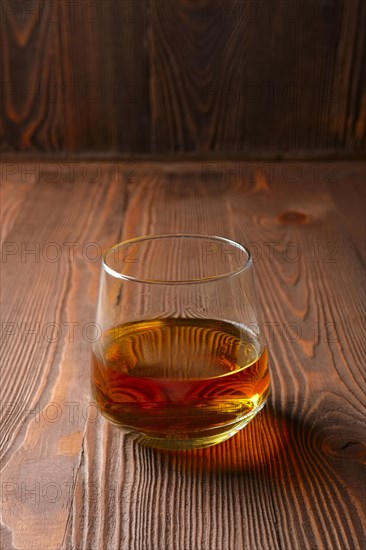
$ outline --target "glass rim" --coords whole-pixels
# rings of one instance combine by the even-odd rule
[[[144,284],[173,285],[201,284],[230,278],[242,273],[253,265],[252,255],[247,247],[238,242],[228,238],[215,235],[208,235],[192,233],[168,233],[164,234],[147,235],[124,240],[109,247],[103,255],[102,260],[102,266],[105,272],[115,278]],[[173,239],[177,239],[181,238],[206,239],[218,242],[229,244],[247,255],[246,261],[237,269],[219,275],[215,275],[208,277],[204,277],[176,280],[152,279],[137,277],[121,273],[108,265],[107,258],[112,252],[127,244],[132,244],[143,241],[149,241],[163,239]]]

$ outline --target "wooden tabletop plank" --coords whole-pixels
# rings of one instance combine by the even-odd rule
[[[88,325],[93,319],[98,286],[99,263],[102,248],[116,237],[109,232],[112,225],[114,233],[121,225],[121,216],[124,206],[124,190],[107,165],[98,181],[92,182],[75,167],[75,181],[69,178],[69,169],[63,171],[60,178],[53,184],[41,177],[31,190],[6,240],[17,245],[14,253],[3,256],[2,267],[2,440],[2,487],[4,491],[4,521],[11,526],[15,548],[57,548],[61,545],[73,494],[73,482],[80,460],[85,422],[89,409],[88,365],[84,360],[89,354],[89,339],[94,337]],[[13,492],[16,496],[17,508],[10,497]],[[24,529],[24,520],[29,517],[28,528]],[[18,182],[12,182],[16,195]],[[53,521],[45,521],[49,515]]]
[[[358,549],[365,545],[363,492],[365,488],[364,371],[365,340],[362,247],[365,237],[362,223],[364,166],[360,164],[335,164],[337,183],[330,182],[328,170],[310,163],[292,164],[235,163],[149,164],[138,164],[132,178],[126,167],[104,163],[95,182],[85,177],[85,165],[78,166],[74,182],[70,184],[66,168],[57,184],[41,179],[31,187],[5,241],[18,243],[20,252],[3,261],[2,321],[16,324],[3,326],[3,368],[2,401],[11,406],[3,409],[3,454],[2,491],[4,533],[14,548],[43,550],[50,548],[167,549],[297,548]],[[164,452],[145,448],[104,420],[90,404],[88,374],[91,343],[85,327],[94,320],[100,265],[92,260],[98,251],[123,238],[174,231],[219,234],[248,244],[253,253],[260,299],[271,357],[272,391],[268,405],[242,432],[222,444],[202,451]],[[48,323],[76,323],[72,342],[69,330],[54,342],[45,341],[41,329]],[[34,334],[23,336],[21,322],[27,327],[38,321],[41,325],[39,343]],[[41,243],[38,263],[21,249],[36,242]],[[63,253],[55,263],[42,253],[53,253],[48,243],[58,243]],[[66,242],[77,242],[73,259],[66,252]]]
[[[8,234],[12,228],[19,213],[35,180],[34,174],[30,174],[26,171],[21,171],[19,163],[13,162],[0,164],[1,173],[0,184],[1,201],[0,202],[0,211],[1,227],[0,240],[1,244],[5,241]],[[3,253],[10,252],[14,249],[11,245],[7,248],[3,249]]]

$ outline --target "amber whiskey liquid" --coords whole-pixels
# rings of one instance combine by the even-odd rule
[[[92,364],[92,388],[94,397],[103,415],[119,426],[139,433],[143,442],[157,447],[176,448],[190,448],[207,446],[223,441],[241,429],[262,407],[269,393],[270,379],[268,367],[267,349],[260,346],[253,333],[243,326],[216,320],[167,318],[163,319],[123,324],[105,332],[94,350]]]

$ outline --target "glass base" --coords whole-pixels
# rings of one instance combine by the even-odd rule
[[[134,441],[145,446],[158,449],[173,450],[188,450],[206,448],[220,443],[232,437],[248,424],[264,406],[266,402],[262,402],[260,406],[249,414],[237,421],[231,424],[221,426],[213,430],[207,430],[203,432],[185,434],[183,439],[182,434],[175,436],[171,434],[158,434],[154,435],[142,433],[130,428],[122,426],[112,421],[112,423],[124,431],[134,435]],[[112,420],[107,417],[110,422]]]

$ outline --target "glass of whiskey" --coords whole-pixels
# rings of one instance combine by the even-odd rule
[[[192,234],[167,234],[142,237],[122,242],[108,249],[103,259],[97,311],[97,322],[101,330],[100,337],[93,347],[91,373],[92,393],[98,408],[105,417],[120,428],[135,433],[138,441],[156,448],[179,449],[203,448],[219,443],[231,437],[247,424],[262,408],[269,394],[270,384],[267,346],[261,330],[252,259],[247,247],[226,238]]]

